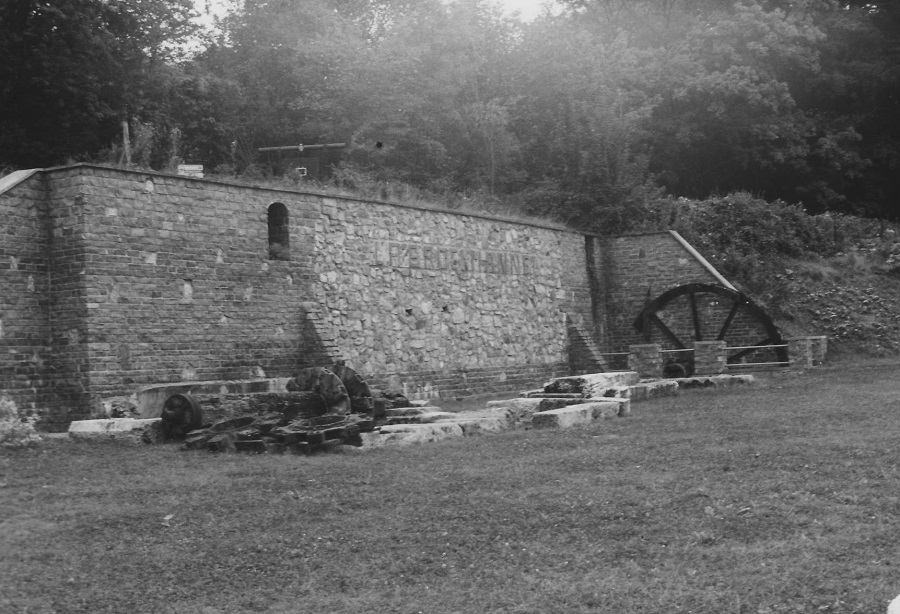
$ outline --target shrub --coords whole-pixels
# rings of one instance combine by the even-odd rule
[[[0,396],[0,448],[25,448],[36,444],[42,440],[35,428],[37,416],[28,416],[21,412],[12,400],[4,396]]]

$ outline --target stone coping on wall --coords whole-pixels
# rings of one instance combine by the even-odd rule
[[[477,218],[486,220],[558,231],[584,236],[598,236],[591,233],[587,233],[562,224],[558,224],[548,221],[527,220],[471,211],[466,211],[422,203],[404,203],[389,201],[368,197],[344,195],[309,189],[301,190],[278,186],[271,186],[260,183],[246,183],[234,180],[201,178],[150,170],[124,168],[92,163],[78,163],[43,169],[32,169],[31,173],[38,172],[48,173],[79,169],[88,169],[182,180],[191,182],[282,193],[312,196],[353,202],[378,204],[401,208]]]
[[[18,170],[0,178],[0,195],[11,189],[22,182],[26,180],[35,174],[41,172],[46,169],[37,168],[33,169]]]

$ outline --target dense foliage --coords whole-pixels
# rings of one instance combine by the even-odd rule
[[[77,157],[163,167],[181,160],[232,174],[266,172],[256,148],[274,144],[347,142],[341,176],[439,191],[514,198],[523,212],[554,217],[600,231],[620,231],[643,225],[661,193],[697,199],[738,191],[794,203],[813,213],[840,212],[900,219],[900,2],[838,2],[831,0],[564,0],[560,11],[523,24],[484,0],[235,0],[212,34],[200,35],[188,0],[25,0],[0,4],[0,167],[50,166]]]

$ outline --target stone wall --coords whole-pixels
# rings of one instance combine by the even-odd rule
[[[30,410],[54,405],[47,383],[45,365],[50,357],[50,326],[48,308],[49,297],[47,292],[49,285],[47,243],[49,230],[46,223],[43,181],[41,175],[21,173],[22,179],[12,190],[0,185],[0,293],[0,394],[10,394],[21,409]]]
[[[668,233],[627,237],[606,242],[554,225],[508,221],[476,214],[181,177],[85,165],[43,171],[0,192],[0,213],[11,222],[0,237],[0,273],[4,286],[0,307],[0,387],[27,405],[44,410],[47,428],[63,428],[68,421],[99,411],[106,397],[130,394],[152,384],[261,377],[288,377],[300,368],[345,359],[378,387],[399,389],[414,397],[451,396],[522,389],[541,384],[546,378],[595,367],[570,363],[572,342],[566,328],[607,347],[634,342],[630,326],[647,296],[688,281],[710,281],[710,273]]]
[[[462,388],[485,388],[485,384],[507,383],[523,367],[534,377],[536,367],[558,371],[567,360],[565,313],[591,312],[584,304],[588,286],[582,237],[575,233],[472,216],[393,205],[323,198],[315,242],[316,299],[323,311],[328,334],[336,340],[339,355],[351,358],[359,371],[383,377],[398,373],[414,376],[413,392],[428,393],[439,389],[433,378],[450,373]]]
[[[155,383],[288,376],[300,368],[345,359],[377,385],[396,387],[418,397],[520,389],[567,372],[566,313],[581,319],[591,315],[583,236],[568,230],[428,209],[83,165],[42,172],[29,183],[20,183],[0,197],[3,208],[29,219],[4,245],[4,256],[16,251],[16,266],[3,267],[4,279],[16,280],[4,303],[5,347],[24,347],[16,366],[6,359],[1,387],[34,390],[31,400],[18,391],[15,396],[45,410],[49,429],[98,411],[105,397],[128,394]],[[272,205],[284,212],[274,225],[283,245],[272,252]],[[21,378],[26,365],[33,367],[31,376]]]
[[[269,374],[276,376],[329,361],[329,340],[319,338],[307,305],[314,295],[312,268],[316,204],[297,194],[195,181],[184,178],[89,167],[77,167],[84,181],[79,210],[86,228],[84,251],[89,260],[83,279],[85,339],[90,365],[90,398],[81,413],[97,410],[101,398],[130,392],[142,386],[162,382],[245,378]],[[269,206],[279,201],[290,209],[291,256],[287,259],[270,259],[267,220]]]

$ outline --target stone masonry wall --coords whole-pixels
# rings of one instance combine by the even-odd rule
[[[377,385],[395,387],[417,397],[520,389],[567,372],[566,313],[580,319],[592,317],[582,235],[570,231],[442,211],[84,165],[45,171],[0,197],[3,208],[32,220],[15,226],[33,230],[9,239],[3,255],[30,249],[35,261],[16,255],[18,268],[4,267],[4,277],[16,282],[16,305],[4,298],[5,345],[27,341],[27,355],[15,366],[6,360],[0,388],[9,389],[24,365],[33,365],[31,404],[43,408],[48,428],[63,428],[66,422],[99,411],[106,397],[130,394],[147,385],[168,382],[290,376],[304,366],[324,365],[342,357]],[[284,206],[287,250],[270,253],[271,205]],[[41,257],[47,272],[37,275]]]
[[[647,296],[690,281],[711,281],[711,275],[668,233],[600,241],[560,227],[500,220],[480,215],[94,166],[78,165],[39,173],[0,194],[0,212],[8,222],[0,236],[0,387],[28,406],[43,409],[48,428],[64,428],[67,421],[99,411],[106,397],[130,394],[153,383],[291,376],[301,368],[345,359],[376,386],[397,388],[416,398],[523,389],[569,371],[567,320],[607,347],[635,342],[630,325]]]
[[[564,371],[567,359],[565,313],[590,313],[583,239],[579,234],[465,215],[385,204],[323,198],[316,230],[315,270],[318,277],[317,298],[341,356],[347,357],[359,371],[377,379],[400,373],[399,383],[409,393],[426,395],[442,388],[471,392],[525,384]]]
[[[196,181],[185,178],[79,166],[86,187],[81,209],[85,221],[88,265],[84,276],[86,339],[90,363],[90,410],[96,410],[103,397],[131,392],[144,385],[163,382],[246,378],[263,375],[286,376],[305,366],[318,365],[328,360],[329,340],[319,338],[306,307],[312,296],[313,234],[318,207],[297,194]],[[290,260],[278,260],[269,258],[267,215],[269,206],[279,201],[289,208],[289,229],[292,239]]]
[[[34,175],[0,195],[0,394],[10,395],[22,410],[35,410],[50,405],[50,388],[46,385],[44,365],[50,356],[50,329],[47,292],[49,285],[47,243],[48,230],[44,213],[44,184],[40,175]]]
[[[88,417],[91,365],[89,361],[89,334],[86,304],[86,275],[92,259],[88,246],[90,227],[85,215],[86,189],[85,178],[76,172],[65,171],[54,174],[45,174],[46,196],[45,207],[49,232],[47,249],[49,268],[48,308],[49,312],[51,354],[46,366],[46,378],[53,393],[59,399],[44,414],[44,421],[53,425],[65,423],[69,420]]]

